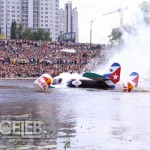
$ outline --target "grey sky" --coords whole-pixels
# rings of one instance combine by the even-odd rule
[[[143,0],[118,0],[72,0],[72,3],[73,7],[77,7],[77,8],[79,15],[79,42],[90,42],[90,23],[95,17],[96,19],[92,24],[92,42],[94,43],[98,43],[103,42],[104,44],[107,40],[107,37],[110,33],[112,28],[120,25],[120,16],[118,12],[105,16],[103,16],[103,14],[116,10],[122,6],[123,7],[124,7],[128,6],[133,8],[134,10],[138,5],[138,4],[142,2]],[[132,15],[130,11],[129,10],[125,10],[124,13],[124,23],[128,23],[130,20],[130,15]],[[69,1],[67,0],[60,0],[60,8],[64,8],[64,4]],[[150,1],[150,0],[146,0],[149,1]]]

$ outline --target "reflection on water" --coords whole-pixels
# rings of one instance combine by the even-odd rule
[[[0,120],[16,120],[20,121],[29,120],[40,120],[45,124],[41,127],[45,132],[50,133],[50,138],[32,139],[19,140],[11,139],[3,139],[3,135],[1,133],[1,148],[5,148],[8,149],[13,147],[15,149],[20,148],[33,149],[31,148],[40,149],[55,149],[62,150],[68,143],[69,149],[81,150],[79,149],[95,150],[100,149],[105,150],[146,149],[150,149],[150,144],[149,140],[150,136],[150,122],[149,124],[150,104],[149,99],[150,93],[148,92],[119,93],[112,91],[106,91],[95,89],[96,90],[72,88],[64,88],[50,89],[46,92],[34,92],[33,85],[32,86],[33,80],[0,80]]]
[[[63,148],[68,139],[75,136],[74,135],[76,131],[75,126],[76,126],[75,113],[73,106],[73,103],[70,101],[64,101],[65,96],[63,96],[64,94],[63,90],[59,92],[59,94],[55,91],[48,91],[45,93],[39,92],[34,92],[32,85],[33,80],[11,80],[7,81],[5,80],[1,80],[0,93],[0,120],[2,121],[6,119],[7,120],[16,120],[20,121],[29,120],[39,120],[43,122],[45,126],[41,126],[44,131],[52,133],[50,138],[48,139],[26,139],[24,144],[31,145],[27,147],[29,149],[32,147],[36,147],[36,146],[44,148],[56,148],[57,146],[57,139],[63,139],[61,143],[61,145]],[[12,145],[19,144],[19,142],[14,140],[7,139],[1,140],[1,145],[6,145],[12,147]],[[68,99],[66,96],[66,100]],[[65,108],[68,107],[67,109]]]

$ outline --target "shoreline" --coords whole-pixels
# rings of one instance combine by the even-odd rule
[[[0,80],[34,80],[38,78],[39,77],[8,77],[4,78],[0,78]]]

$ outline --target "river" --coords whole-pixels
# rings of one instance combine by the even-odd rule
[[[44,150],[54,149],[61,150],[65,149],[82,150],[146,150],[150,149],[150,120],[149,122],[150,114],[150,94],[149,90],[141,90],[129,93],[122,93],[111,90],[90,89],[72,88],[60,88],[49,89],[45,92],[35,92],[33,86],[33,80],[29,79],[16,80],[14,79],[0,79],[0,121],[5,122],[6,120],[11,122],[16,121],[39,121],[43,122],[42,129],[49,137],[33,138],[28,138],[24,139],[13,136],[12,137],[0,134],[0,149],[29,149],[27,150],[35,149],[40,149]]]

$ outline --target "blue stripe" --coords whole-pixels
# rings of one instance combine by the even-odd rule
[[[139,74],[137,72],[133,72],[128,76],[138,76]]]
[[[120,66],[120,64],[118,63],[114,63],[111,65],[112,67],[116,66]]]
[[[108,85],[110,89],[111,88],[115,88],[115,85]]]
[[[105,74],[102,76],[107,77],[111,75],[112,74]]]

